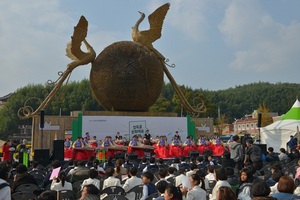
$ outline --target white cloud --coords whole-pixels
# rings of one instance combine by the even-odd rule
[[[197,41],[204,41],[207,37],[205,34],[205,30],[207,26],[205,17],[205,13],[207,8],[207,1],[203,0],[204,1],[195,0],[183,1],[179,0],[175,0],[171,2],[171,7],[166,20],[172,26],[177,30],[181,32],[191,39]]]
[[[267,13],[261,9],[261,5],[256,1],[237,1],[233,0],[226,10],[224,19],[219,26],[219,29],[224,36],[226,43],[236,49],[233,60],[230,65],[231,68],[241,70],[261,72],[274,70],[282,68],[284,66],[288,67],[292,65],[300,64],[293,58],[297,57],[296,52],[300,52],[300,43],[298,37],[300,34],[300,23],[295,21],[285,25],[277,22]]]

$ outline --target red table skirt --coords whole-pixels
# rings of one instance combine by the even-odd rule
[[[64,151],[64,155],[65,159],[82,160],[87,160],[92,156],[96,156],[96,155],[95,151],[91,150],[81,149],[65,149]]]

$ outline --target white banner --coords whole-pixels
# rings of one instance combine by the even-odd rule
[[[90,132],[90,137],[96,136],[98,140],[100,139],[104,139],[104,137],[110,135],[113,139],[118,131],[126,140],[131,140],[133,135],[139,135],[144,136],[146,130],[148,129],[153,139],[154,137],[162,135],[167,135],[169,143],[177,130],[183,141],[186,138],[188,130],[187,129],[187,117],[146,117],[120,116],[83,116],[82,133],[83,138],[86,132]]]

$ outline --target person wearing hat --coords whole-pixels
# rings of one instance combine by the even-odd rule
[[[259,146],[253,144],[253,140],[251,139],[247,139],[246,142],[246,147],[244,163],[245,165],[248,162],[250,162],[255,169],[258,170],[262,168],[263,166],[262,156],[262,152]]]

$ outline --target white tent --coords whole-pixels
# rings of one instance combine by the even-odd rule
[[[299,137],[300,119],[300,103],[297,99],[296,101],[290,110],[277,121],[265,127],[261,127],[261,140],[262,144],[267,144],[267,147],[273,147],[275,152],[278,152],[280,148],[285,148],[286,150],[287,145],[286,145],[290,138],[290,135],[294,135],[297,139]]]

